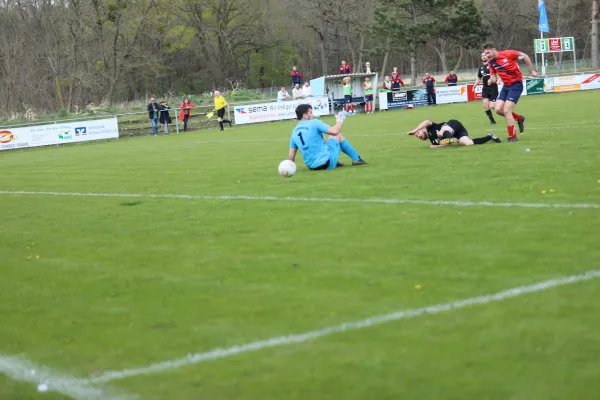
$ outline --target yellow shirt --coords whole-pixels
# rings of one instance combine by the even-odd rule
[[[223,108],[228,104],[226,100],[225,100],[223,96],[219,96],[214,98],[214,102],[215,110],[219,110]]]

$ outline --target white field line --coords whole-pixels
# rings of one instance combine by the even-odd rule
[[[320,329],[292,335],[275,337],[226,348],[219,348],[206,352],[190,354],[184,357],[157,363],[148,366],[117,371],[108,371],[102,374],[82,381],[89,384],[98,384],[120,379],[170,370],[203,362],[234,356],[245,353],[275,347],[302,343],[333,334],[367,328],[389,322],[461,309],[466,307],[502,301],[531,293],[540,292],[560,286],[593,279],[600,278],[600,270],[593,270],[581,274],[549,280],[530,285],[517,287],[497,293],[474,297],[452,302],[428,306],[423,308],[409,309],[387,314],[370,317],[359,321],[345,323]]]
[[[472,207],[500,207],[549,209],[547,208],[568,209],[600,209],[600,204],[588,203],[571,204],[565,203],[536,203],[472,201],[430,200],[408,199],[354,198],[297,197],[256,196],[240,195],[224,195],[220,196],[200,195],[168,194],[158,194],[96,193],[62,192],[40,191],[0,191],[0,195],[17,195],[50,196],[91,197],[124,198],[157,198],[199,200],[244,201],[260,201],[315,202],[349,203],[364,204],[411,204],[441,206]]]
[[[77,400],[123,400],[127,397],[113,396],[101,389],[92,387],[83,380],[68,376],[56,373],[45,367],[31,363],[30,361],[17,357],[4,355],[0,354],[0,374],[5,374],[10,378],[17,381],[32,383],[38,386],[38,391],[40,391],[40,385],[48,385],[43,391],[55,392]]]

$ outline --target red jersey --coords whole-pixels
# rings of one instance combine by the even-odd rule
[[[515,83],[523,81],[523,77],[518,65],[518,60],[522,53],[514,50],[499,51],[497,58],[489,61],[490,74],[498,74],[504,85],[509,86]]]
[[[348,64],[344,64],[346,65],[340,65],[339,70],[339,74],[350,74],[352,73],[352,69],[350,65]]]
[[[399,73],[393,72],[391,76],[392,83],[398,83],[404,87],[405,87],[405,85]]]

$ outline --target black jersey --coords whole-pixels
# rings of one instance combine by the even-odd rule
[[[440,123],[436,123],[432,122],[432,125],[431,125],[426,128],[429,140],[434,145],[439,145],[442,138],[437,137],[437,131],[439,131],[442,127],[442,126],[446,124],[445,122]]]
[[[432,122],[432,124],[426,128],[430,142],[434,145],[439,145],[441,140],[444,138],[438,138],[437,132],[442,129],[443,125],[448,125],[453,130],[452,137],[460,140],[463,137],[468,136],[466,129],[460,121],[454,120],[450,120],[446,122],[438,123]]]
[[[480,66],[478,71],[478,75],[477,75],[479,79],[482,79],[483,83],[484,86],[488,86],[488,84],[490,77],[490,73],[489,64],[485,63]]]

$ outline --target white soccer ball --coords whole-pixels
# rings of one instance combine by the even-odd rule
[[[279,174],[284,177],[290,177],[294,175],[296,171],[296,165],[293,161],[289,160],[284,160],[279,164],[278,169]]]

